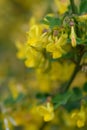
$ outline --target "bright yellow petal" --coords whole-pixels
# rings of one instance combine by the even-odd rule
[[[66,34],[62,34],[59,39],[58,39],[56,43],[56,47],[63,46],[66,44],[67,39],[68,35]]]
[[[44,116],[44,121],[51,121],[54,117],[54,113],[52,112],[53,113],[49,113]]]
[[[49,52],[56,52],[57,50],[56,45],[55,47],[55,43],[50,43],[46,46],[46,50]]]
[[[54,59],[59,58],[62,56],[62,53],[59,51],[55,52],[53,52],[53,57]]]
[[[58,9],[58,11],[61,15],[62,14],[68,9],[69,1],[70,0],[54,0],[56,5],[57,5]]]
[[[39,43],[42,30],[39,25],[33,25],[30,29],[28,33],[27,32],[28,36],[27,43],[28,44],[32,46],[37,47]]]
[[[38,25],[34,25],[30,28],[29,33],[29,37],[37,37],[38,36],[40,32],[39,31],[39,26]]]
[[[38,109],[39,114],[43,116],[47,115],[48,113],[48,111],[46,107],[44,106],[39,106]]]
[[[39,112],[42,117],[43,115],[44,121],[49,121],[53,119],[54,118],[54,114],[53,107],[51,104],[52,103],[47,102],[46,106],[43,105],[38,107],[38,112]]]
[[[25,57],[25,50],[19,50],[16,55],[18,55],[16,56],[20,59],[24,59]]]
[[[49,102],[47,102],[47,108],[49,112],[53,112],[54,109],[52,104]]]
[[[21,59],[25,58],[25,52],[26,48],[25,50],[25,45],[19,42],[16,42],[16,46],[18,50],[17,54],[16,54],[19,59]]]
[[[31,57],[25,61],[25,65],[28,67],[34,67],[35,66],[35,62],[33,58]]]
[[[85,121],[80,119],[77,121],[77,126],[80,128],[84,126],[85,125]]]

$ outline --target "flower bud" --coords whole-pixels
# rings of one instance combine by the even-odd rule
[[[71,32],[70,36],[72,47],[76,47],[76,36],[74,28],[74,26],[71,26]]]

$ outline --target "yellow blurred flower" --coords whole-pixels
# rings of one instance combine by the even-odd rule
[[[24,84],[17,83],[17,81],[16,80],[12,78],[12,80],[11,78],[8,84],[9,89],[14,99],[16,99],[19,95],[21,93],[25,94],[23,93],[25,93],[25,89],[23,85]]]
[[[73,111],[71,115],[71,117],[76,123],[77,127],[81,128],[82,127],[85,125],[86,119],[86,112],[84,108],[83,107],[82,105],[80,111],[76,110],[78,111]]]
[[[58,11],[61,15],[62,14],[66,11],[67,11],[69,4],[69,0],[54,0],[56,5],[58,9]]]
[[[16,44],[16,46],[18,50],[17,54],[16,54],[19,59],[24,59],[25,57],[25,53],[26,53],[25,49],[25,45],[17,41]]]
[[[27,124],[24,128],[26,130],[38,130],[38,128],[37,124],[33,123],[31,123]]]
[[[51,80],[49,74],[49,70],[48,73],[45,73],[43,72],[45,68],[44,67],[46,66],[42,67],[41,69],[37,69],[36,71],[37,83],[38,89],[42,92],[47,92],[51,91],[52,87]]]
[[[82,22],[86,20],[87,20],[87,14],[83,14],[83,15],[78,16],[78,20],[82,21]]]
[[[31,18],[29,25],[31,25],[31,27],[30,27],[28,32],[27,33],[26,41],[23,43],[25,44],[23,44],[19,42],[16,43],[17,49],[18,47],[17,57],[21,59],[25,59],[25,65],[28,67],[35,67],[40,66],[38,67],[42,66],[43,63],[45,59],[44,57],[43,50],[45,47],[47,43],[48,34],[47,33],[47,26],[46,26],[42,24],[43,25],[36,24],[36,22],[35,18]],[[45,32],[44,30],[45,28]]]
[[[51,121],[54,117],[54,109],[51,103],[47,102],[45,107],[45,105],[42,105],[38,107],[38,111],[41,116],[43,116],[45,122],[46,121]]]
[[[9,84],[9,88],[13,97],[13,98],[17,98],[19,95],[19,91],[18,91],[16,83],[14,79],[10,80]]]
[[[44,58],[43,54],[41,52],[30,46],[29,45],[26,49],[26,56],[25,65],[28,67],[37,67],[39,65],[40,67],[41,63],[43,63],[45,59]]]

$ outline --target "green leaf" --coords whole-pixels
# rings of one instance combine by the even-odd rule
[[[61,20],[59,18],[48,16],[47,16],[43,19],[42,23],[47,24],[48,25],[49,23],[49,26],[51,29],[55,27],[57,27],[61,25]]]
[[[61,22],[59,18],[53,18],[50,22],[50,28],[55,28],[53,27],[61,26]]]
[[[80,14],[85,13],[87,13],[87,0],[81,0],[80,7]]]
[[[79,109],[81,104],[80,102],[75,101],[73,102],[69,102],[64,105],[64,108],[69,112],[73,110],[74,109]]]
[[[65,105],[68,101],[70,98],[72,94],[72,92],[70,91],[67,92],[62,94],[58,94],[54,97],[53,97],[52,101],[55,105],[53,106],[56,108],[62,105]]]
[[[41,100],[42,102],[46,101],[47,97],[52,96],[48,93],[37,93],[36,96],[36,98]]]
[[[76,41],[78,45],[83,43],[83,40],[79,39],[81,38],[76,38]]]
[[[83,42],[83,43],[87,45],[87,37]]]
[[[76,101],[81,100],[82,96],[83,97],[82,93],[82,89],[78,87],[74,87],[72,90],[72,96],[70,100],[71,102],[75,102]]]
[[[3,130],[3,122],[0,121],[0,130]]]
[[[42,21],[41,19],[41,23],[48,25],[49,25],[49,22],[43,19]]]
[[[14,100],[12,96],[10,95],[9,97],[4,100],[4,104],[7,105],[12,104],[10,105],[14,104]]]
[[[7,105],[13,105],[13,104],[21,102],[25,96],[24,94],[20,93],[18,97],[15,99],[11,96],[13,95],[11,95],[6,99],[4,100],[4,104]]]
[[[74,87],[73,90],[74,92],[77,96],[80,95],[78,96],[82,95],[82,91],[81,90],[79,87]]]
[[[72,94],[69,100],[64,106],[65,109],[66,107],[66,110],[71,111],[74,109],[79,108],[81,104],[80,102],[83,97],[82,93],[82,89],[78,87],[74,87],[72,90]]]
[[[15,99],[15,103],[21,102],[23,100],[25,96],[24,94],[20,93],[16,100]]]
[[[83,87],[83,91],[86,92],[87,92],[87,82],[86,82]]]
[[[73,52],[71,53],[72,52],[68,52],[68,53],[62,56],[62,58],[67,59],[73,58],[74,60],[74,56]]]

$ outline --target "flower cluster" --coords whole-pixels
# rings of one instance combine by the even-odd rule
[[[75,12],[76,11],[73,7],[71,12],[68,12],[68,7],[71,1],[70,2],[67,0],[67,4],[65,0],[54,0],[57,5],[59,9],[59,14],[57,15],[47,15],[41,22],[37,23],[35,19],[31,20],[29,24],[29,28],[27,32],[26,33],[26,37],[25,41],[21,43],[20,41],[16,42],[17,50],[18,48],[17,56],[19,59],[23,59],[26,67],[30,68],[33,67],[35,71],[36,77],[38,83],[39,84],[35,86],[38,86],[35,90],[38,88],[42,93],[38,97],[38,91],[36,97],[39,98],[42,104],[38,106],[37,107],[37,115],[38,113],[43,117],[44,121],[50,121],[54,119],[54,109],[58,107],[59,107],[59,113],[64,110],[64,114],[60,116],[63,121],[64,120],[65,123],[70,126],[76,126],[80,128],[84,126],[85,126],[86,122],[87,122],[86,115],[87,111],[85,106],[84,108],[82,104],[81,103],[82,99],[84,99],[84,92],[83,94],[84,85],[83,85],[81,90],[80,88],[79,81],[78,85],[76,84],[75,83],[76,88],[72,88],[70,92],[69,90],[70,86],[73,87],[75,86],[72,83],[78,72],[81,69],[82,59],[84,55],[87,50],[87,29],[86,31],[87,26],[86,21],[87,23],[87,14],[81,14],[81,12],[78,16]],[[50,95],[52,103],[52,104],[48,101],[46,100],[49,94]],[[73,1],[70,8],[74,6],[75,6]],[[60,3],[63,8],[60,8]],[[18,93],[17,95],[14,95],[14,97],[17,97]],[[87,59],[87,55],[86,53],[86,57]],[[77,104],[75,103],[80,102]],[[9,84],[12,85],[14,84]],[[65,109],[60,109],[63,108]]]
[[[87,107],[82,104],[80,108],[81,109],[75,109],[70,112],[68,112],[64,110],[63,113],[63,119],[66,125],[69,126],[75,126],[79,128],[80,128],[84,127],[87,121],[86,115],[87,111]]]
[[[67,47],[68,45],[68,39],[71,39],[71,43],[72,47],[76,47],[76,36],[75,29],[74,25],[69,25],[69,29],[67,28],[66,27],[65,23],[63,22],[64,23],[60,26],[55,27],[51,29],[49,26],[49,25],[42,24],[38,24],[34,22],[33,23],[31,27],[30,27],[28,32],[26,34],[26,39],[24,43],[19,42],[16,42],[16,45],[18,49],[17,57],[25,60],[25,65],[28,67],[42,67],[49,59],[49,57],[55,59],[59,58],[66,54],[68,51]],[[48,22],[48,21],[45,17],[46,22]],[[50,18],[52,18],[51,16]]]
[[[46,105],[42,105],[38,107],[38,111],[40,115],[44,117],[44,121],[49,121],[53,119],[54,117],[54,109],[51,103],[49,102],[47,102]]]

